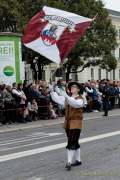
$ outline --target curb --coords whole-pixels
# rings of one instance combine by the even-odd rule
[[[18,127],[20,125],[18,124],[17,123],[17,127],[12,127],[9,125],[8,126],[8,127],[3,126],[4,127],[6,128],[7,129],[3,129],[0,130],[0,134],[2,133],[19,131],[24,130],[34,129],[36,128],[47,127],[51,126],[58,125],[62,124],[64,122],[64,118],[62,119],[58,119],[58,121],[52,122],[46,122],[48,123],[43,122],[39,124],[28,124],[28,126],[25,124],[24,123],[25,126]],[[91,117],[84,117],[84,119],[85,121],[97,119],[103,119],[107,118],[108,119],[109,117],[113,117],[120,116],[120,112],[119,114],[110,114],[110,115],[106,117],[100,116],[102,115]],[[1,129],[2,128],[2,127],[1,125]]]
[[[0,130],[0,134],[3,133],[9,132],[7,133],[12,132],[24,130],[35,129],[35,128],[48,127],[54,125],[58,125],[63,123],[63,120],[62,120],[59,122],[46,123],[44,124],[45,123],[41,124],[35,124],[37,125],[34,124],[30,125],[29,123],[28,127],[26,124],[23,124],[27,126],[21,127],[12,127],[8,125],[8,127],[4,127],[7,129],[4,129]],[[19,126],[19,124],[16,125]],[[1,127],[2,129],[2,126]]]

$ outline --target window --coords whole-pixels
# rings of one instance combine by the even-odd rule
[[[51,75],[50,79],[51,81],[55,81],[55,70],[51,70],[51,72],[50,77]]]
[[[119,49],[119,60],[120,58],[120,47]]]
[[[112,71],[110,71],[110,80],[112,80]]]
[[[115,68],[113,71],[113,80],[115,80]]]
[[[115,56],[115,50],[112,50],[112,55]]]
[[[118,31],[118,36],[120,40],[120,28]]]
[[[45,80],[45,70],[43,70],[42,75],[42,80]]]
[[[101,80],[101,69],[98,69],[98,79]]]
[[[106,79],[110,79],[108,77],[108,71],[106,69]]]
[[[94,70],[95,69],[91,68],[91,79],[94,79]]]

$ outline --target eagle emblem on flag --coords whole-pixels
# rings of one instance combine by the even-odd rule
[[[48,29],[44,30],[43,31],[41,35],[41,39],[42,37],[43,42],[46,46],[50,46],[51,45],[56,44],[57,41],[57,37],[56,32],[58,28],[56,25],[50,25],[52,26]]]

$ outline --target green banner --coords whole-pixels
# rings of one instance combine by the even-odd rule
[[[4,83],[11,84],[14,82],[16,82],[18,83],[24,80],[24,75],[22,58],[21,45],[21,37],[19,35],[11,33],[11,34],[0,33],[0,81],[3,81]],[[22,72],[22,76],[21,75]],[[22,79],[20,78],[22,77]]]

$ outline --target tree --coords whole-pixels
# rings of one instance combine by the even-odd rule
[[[68,10],[72,10],[74,13],[91,18],[93,18],[98,12],[98,15],[91,25],[91,27],[87,30],[86,34],[78,43],[76,47],[72,51],[68,58],[68,60],[64,65],[67,69],[66,78],[69,79],[69,74],[72,73],[77,73],[78,66],[82,68],[79,72],[83,71],[86,67],[99,65],[103,68],[107,69],[108,70],[115,69],[117,64],[116,58],[112,56],[112,52],[110,51],[114,50],[117,45],[116,40],[116,33],[115,29],[112,24],[110,19],[109,19],[107,10],[105,9],[103,4],[102,1],[98,0],[99,1],[91,0],[85,0],[87,1],[82,0],[78,0],[75,2],[76,1],[71,1],[72,5],[69,6]],[[74,69],[74,71],[71,70]]]
[[[8,31],[13,32],[17,32],[17,20],[15,11],[14,7],[17,5],[17,1],[15,0],[10,0],[8,1],[4,0],[0,0],[0,24],[1,24],[0,28],[0,32],[6,32]]]

